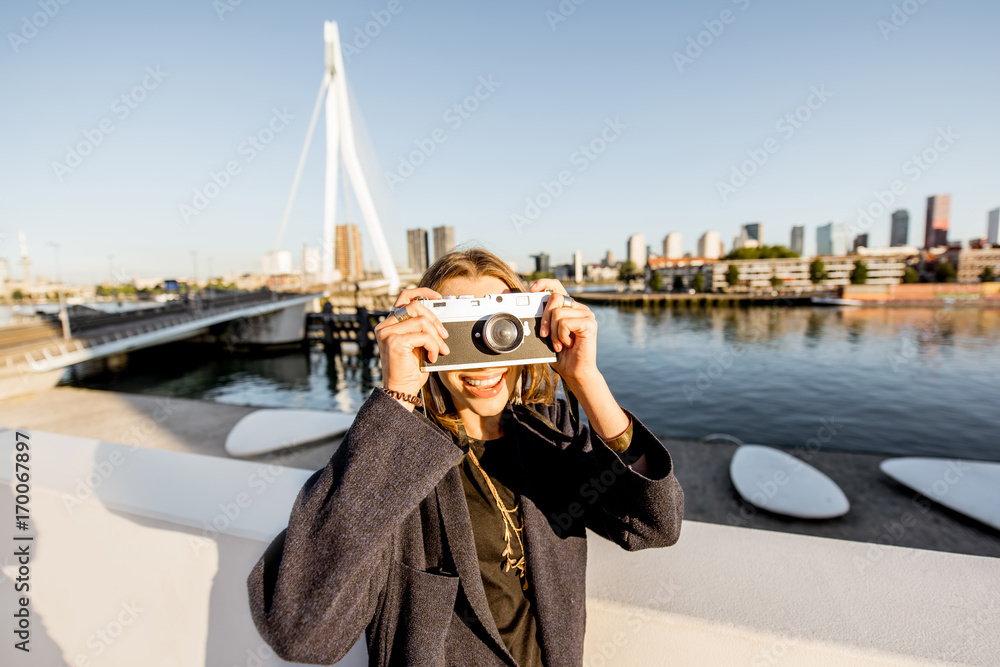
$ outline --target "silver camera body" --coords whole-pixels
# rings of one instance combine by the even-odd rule
[[[446,341],[450,351],[449,355],[439,355],[435,363],[430,363],[424,351],[420,369],[426,372],[461,370],[492,367],[556,362],[557,358],[549,336],[542,338],[539,333],[542,314],[552,292],[512,292],[475,297],[471,295],[449,296],[442,299],[427,299],[420,302],[437,316],[449,333]]]

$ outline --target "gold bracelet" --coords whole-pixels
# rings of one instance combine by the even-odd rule
[[[629,423],[624,432],[616,437],[609,440],[604,440],[605,444],[611,449],[617,453],[624,453],[630,445],[633,433],[633,425],[631,417],[629,415]]]

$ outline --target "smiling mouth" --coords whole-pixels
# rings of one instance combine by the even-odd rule
[[[481,390],[486,390],[494,388],[501,382],[506,374],[506,371],[503,371],[487,375],[471,376],[462,376],[463,382],[470,387]]]
[[[505,379],[508,371],[506,370],[480,373],[475,375],[464,375],[460,376],[464,390],[473,397],[478,398],[490,399],[506,391],[506,386]]]

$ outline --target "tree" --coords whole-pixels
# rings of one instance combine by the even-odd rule
[[[851,283],[857,285],[864,285],[867,283],[868,275],[868,269],[867,265],[864,261],[859,259],[855,263],[854,267],[851,273],[850,278]]]
[[[902,279],[903,284],[911,284],[919,282],[919,274],[915,269],[911,267],[907,267],[904,272]]]
[[[629,282],[639,276],[639,270],[635,262],[631,260],[626,260],[620,265],[618,279],[624,282]]]
[[[692,280],[691,287],[697,292],[705,292],[705,279],[703,274],[699,273],[694,276]]]
[[[937,281],[943,283],[950,283],[955,282],[957,273],[953,265],[947,260],[941,260],[938,264],[936,274]]]
[[[11,295],[11,298],[16,301],[20,301],[20,300],[24,299],[24,293],[19,289],[14,289]]]
[[[739,267],[734,264],[730,264],[727,270],[726,275],[726,281],[731,287],[735,287],[739,283],[740,275]]]
[[[778,290],[782,288],[784,282],[781,278],[774,274],[770,279],[770,283],[773,290]]]
[[[673,282],[673,292],[680,292],[685,290],[685,285],[683,277],[679,275],[675,275]]]
[[[814,284],[818,284],[828,279],[829,275],[822,260],[817,257],[810,263],[809,270],[810,279]]]
[[[783,245],[776,245],[772,246],[764,245],[760,246],[750,248],[748,247],[735,249],[726,255],[726,259],[738,260],[747,259],[764,259],[787,258],[795,258],[801,256]]]
[[[663,286],[662,277],[659,271],[653,270],[649,285],[651,291],[656,292],[660,292],[663,290]]]
[[[986,266],[980,274],[979,278],[981,282],[994,282],[996,278],[995,272],[992,266]]]
[[[545,278],[556,278],[553,272],[547,272],[535,271],[527,276],[527,281],[529,284],[534,281]]]

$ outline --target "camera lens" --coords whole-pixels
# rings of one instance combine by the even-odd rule
[[[487,347],[491,350],[498,353],[506,353],[515,350],[523,341],[523,329],[519,319],[508,313],[499,313],[494,315],[484,324],[483,339]]]

